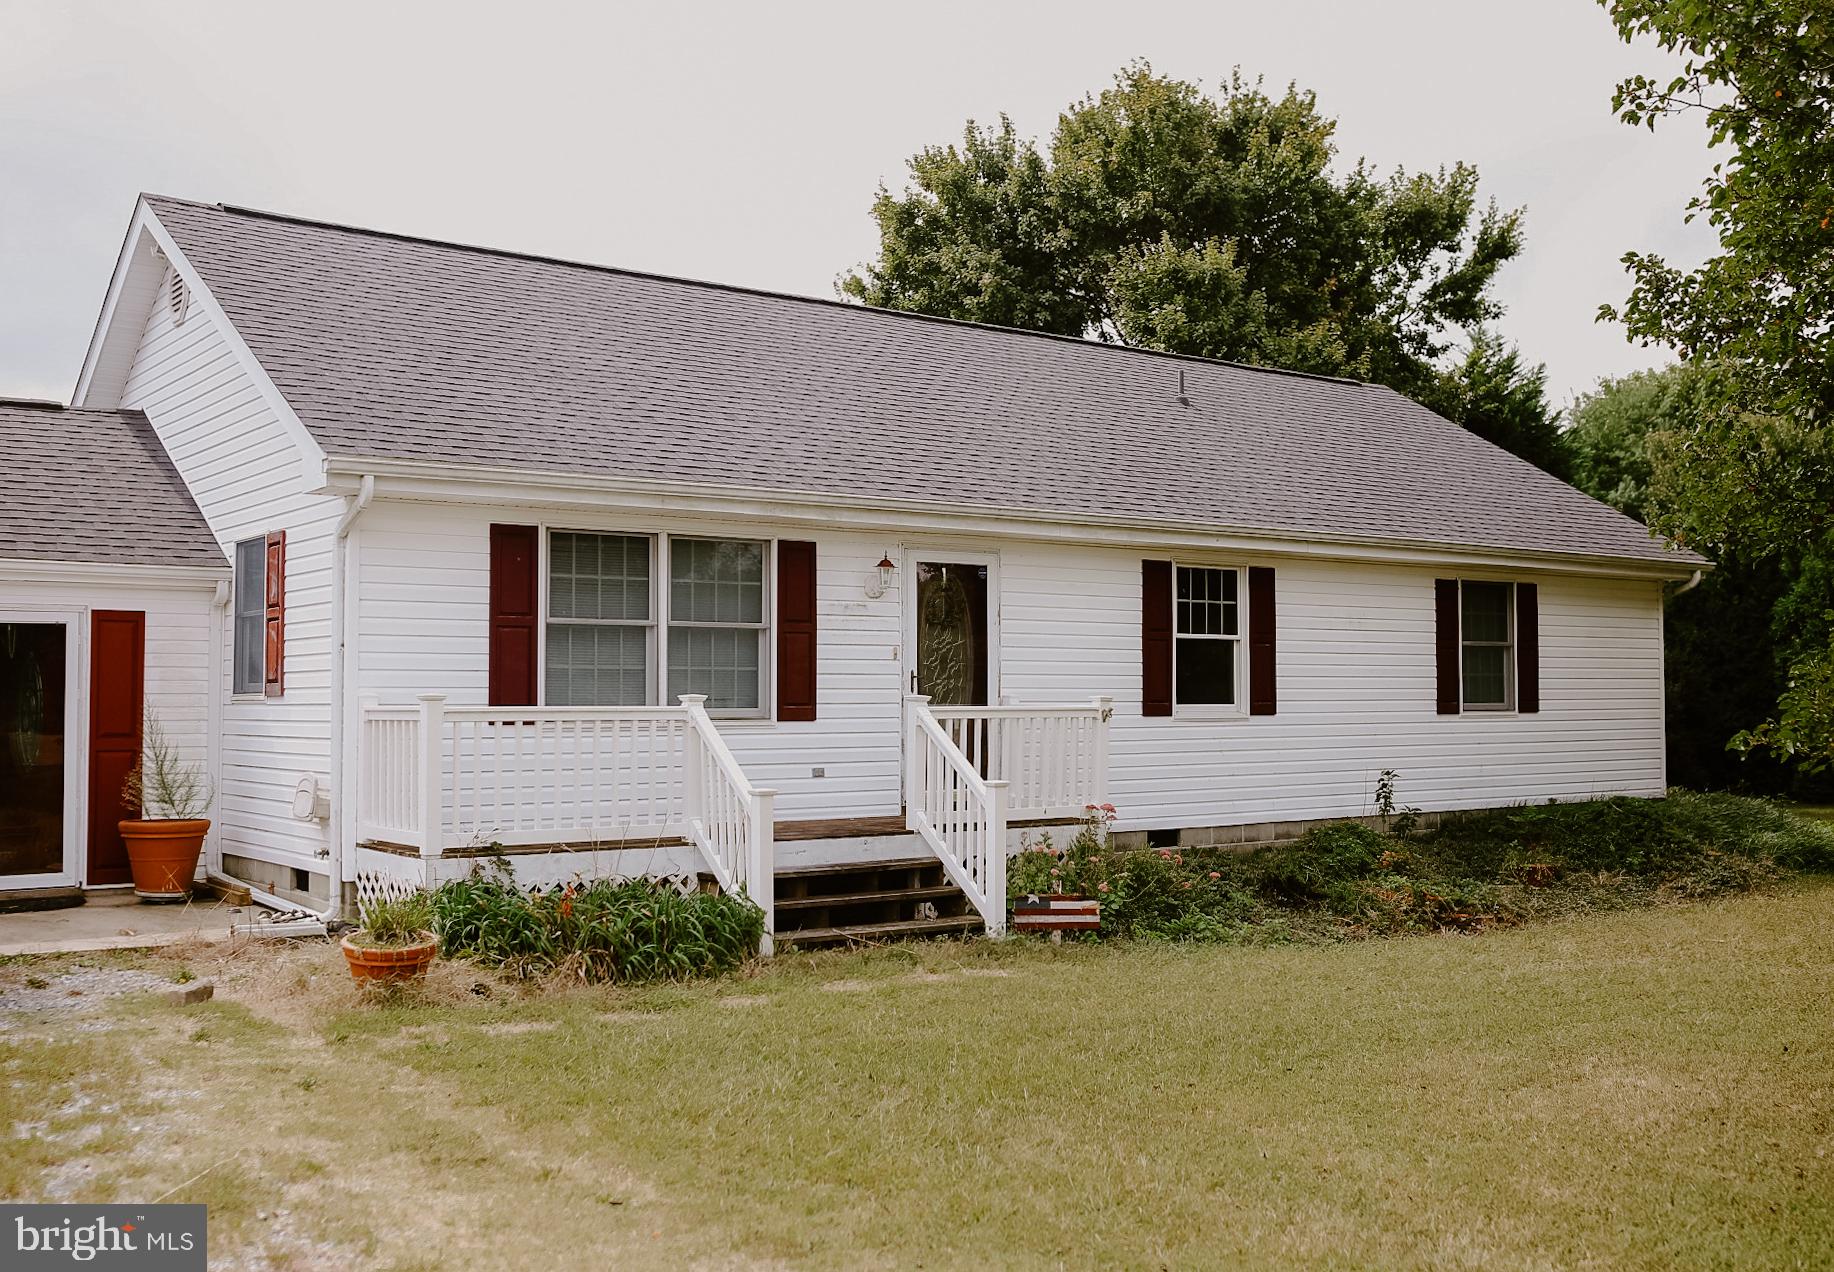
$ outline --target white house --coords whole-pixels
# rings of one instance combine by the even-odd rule
[[[952,897],[957,927],[1002,921],[1005,854],[1026,823],[1076,817],[1087,802],[1113,801],[1120,831],[1154,844],[1263,839],[1295,823],[1369,813],[1376,774],[1396,769],[1404,801],[1430,811],[1663,790],[1663,591],[1705,565],[1613,511],[1386,388],[468,247],[148,195],[138,204],[74,398],[81,412],[140,412],[153,426],[236,577],[213,625],[217,691],[206,696],[219,788],[211,867],[317,907],[462,871],[495,843],[530,881],[597,872],[705,873],[779,908],[780,927],[949,924]],[[920,889],[871,913],[820,898],[886,894]]]

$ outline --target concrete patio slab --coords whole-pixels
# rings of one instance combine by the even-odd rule
[[[81,906],[51,910],[0,914],[0,957],[154,947],[188,939],[225,940],[233,923],[253,921],[257,907],[234,907],[204,896],[182,904],[140,904],[130,892],[91,894]]]

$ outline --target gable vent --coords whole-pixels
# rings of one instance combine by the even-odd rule
[[[174,268],[170,273],[167,291],[168,303],[175,327],[183,324],[187,318],[190,299],[189,288]]]

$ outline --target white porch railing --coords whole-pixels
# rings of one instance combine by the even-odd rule
[[[359,733],[359,839],[414,848],[424,857],[478,845],[612,844],[618,841],[680,838],[694,845],[723,889],[745,892],[765,910],[767,941],[773,912],[773,792],[750,785],[704,709],[704,697],[684,696],[678,707],[450,707],[442,695],[421,695],[415,707],[363,705]]]
[[[985,779],[952,739],[928,706],[927,695],[906,695],[905,794],[906,824],[936,853],[948,875],[980,913],[990,934],[1003,933],[1006,923],[1007,821],[1008,782]]]
[[[680,701],[692,724],[685,776],[686,837],[697,846],[723,890],[746,893],[765,913],[764,953],[769,954],[774,923],[774,790],[751,786],[705,709],[705,695],[682,695]]]
[[[1042,706],[933,706],[928,709],[950,740],[984,778],[1009,783],[1010,816],[1015,819],[1081,817],[1089,804],[1101,804],[1108,800],[1110,696],[1099,696],[1086,705]]]

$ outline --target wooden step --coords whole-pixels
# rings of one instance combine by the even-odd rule
[[[963,915],[835,927],[780,931],[775,935],[779,944],[799,946],[848,942],[877,942],[929,936],[965,935],[984,926],[979,914],[969,913]]]
[[[902,858],[880,861],[865,861],[780,869],[775,872],[775,877],[779,880],[868,872],[872,871],[940,867],[940,859],[933,856]]]
[[[859,904],[906,901],[917,902],[961,895],[960,891],[952,882],[939,885],[849,893],[820,894],[781,899],[775,901],[775,908],[779,911],[796,908],[823,907],[835,907]]]

